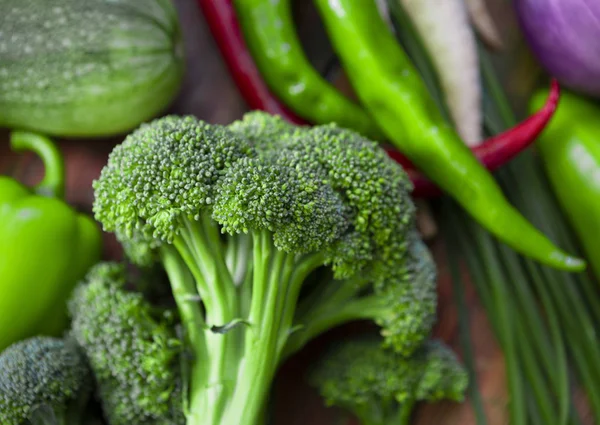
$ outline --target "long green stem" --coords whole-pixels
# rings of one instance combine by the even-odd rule
[[[598,348],[593,324],[579,295],[579,289],[576,284],[581,278],[550,270],[546,268],[541,268],[554,305],[560,317],[573,359],[596,415],[596,419],[600,421],[600,409],[598,397],[598,379],[593,375],[599,368],[592,366],[598,364]],[[501,180],[511,188],[510,195],[517,200],[516,204],[531,218],[540,221],[542,230],[549,234],[562,224],[560,218],[553,212],[559,210],[549,193],[548,187],[541,188],[542,174],[531,152],[526,152],[506,167],[506,171],[502,173]],[[491,87],[503,126],[511,125],[515,121],[507,101],[493,72],[486,55],[482,55],[482,64],[487,82]],[[521,184],[521,182],[529,182],[533,187]],[[584,285],[584,290],[589,291],[590,285]],[[564,238],[564,231],[562,237],[569,243],[571,238]]]
[[[522,326],[516,326],[516,338],[518,342],[517,347],[523,362],[523,370],[527,378],[527,382],[532,388],[534,397],[540,410],[540,414],[545,424],[557,423],[558,416],[554,410],[552,402],[552,398],[548,390],[547,384],[544,382],[543,373],[540,367],[528,345],[531,341]]]
[[[523,397],[525,384],[522,380],[520,372],[522,368],[513,343],[514,321],[507,322],[503,301],[498,302],[498,293],[494,289],[493,281],[502,276],[498,274],[500,270],[495,262],[489,263],[496,257],[482,254],[481,244],[484,240],[487,246],[491,248],[492,241],[487,233],[483,233],[482,229],[476,226],[470,229],[464,224],[462,230],[465,234],[458,239],[463,252],[467,253],[466,257],[473,283],[476,287],[489,319],[504,352],[510,391],[511,402],[515,396],[514,388],[516,388],[520,398],[516,407],[513,403],[511,410],[511,417],[516,417],[523,421]],[[460,210],[454,214],[463,214]],[[470,235],[469,241],[464,240]],[[504,299],[511,298],[508,294]],[[455,226],[461,228],[458,222]],[[478,243],[476,235],[480,238]],[[509,316],[514,319],[514,314]]]
[[[488,268],[488,279],[493,296],[496,312],[498,316],[498,335],[504,348],[504,352],[507,359],[508,377],[511,394],[510,398],[511,406],[510,412],[511,416],[511,424],[516,425],[526,425],[526,419],[523,388],[518,365],[517,349],[515,345],[514,326],[514,320],[515,314],[512,300],[508,296],[504,284],[501,280],[502,273],[495,254],[489,244],[485,243],[485,235],[477,234],[475,240],[486,261]]]
[[[297,311],[297,306],[300,293],[304,283],[309,274],[323,264],[324,260],[323,255],[319,253],[305,256],[300,259],[293,272],[287,290],[285,307],[281,321],[281,325],[282,329],[292,329],[294,318]],[[280,338],[278,345],[278,354],[280,358],[291,334],[287,333]]]
[[[65,182],[65,171],[63,159],[56,145],[48,138],[38,134],[21,131],[13,131],[10,136],[11,148],[16,152],[31,151],[37,154],[41,159],[43,163],[45,172],[44,176],[40,183],[34,187],[35,192],[44,196],[57,197],[61,198],[64,196]]]
[[[397,420],[393,421],[394,424],[401,425],[410,425],[410,421],[413,411],[415,404],[415,400],[407,400],[402,403],[402,405],[399,410]]]
[[[201,219],[200,223],[194,222],[184,219],[186,229],[185,233],[195,254],[194,264],[199,266],[204,278],[211,302],[211,309],[207,308],[207,322],[211,325],[223,326],[235,318],[234,303],[234,289],[230,273],[227,269],[221,254],[222,248],[213,241],[214,235],[207,234],[207,229],[210,233],[210,225],[203,223],[209,219]]]
[[[375,296],[367,296],[356,299],[356,294],[359,290],[358,285],[350,281],[342,281],[338,282],[329,282],[325,289],[317,292],[304,301],[309,306],[299,311],[295,322],[303,328],[291,336],[283,350],[281,362],[298,351],[307,343],[327,330],[349,322],[365,319],[372,319],[379,316],[382,310],[381,300]]]
[[[185,264],[178,254],[171,246],[166,245],[161,248],[162,262],[169,279],[172,289],[173,296],[178,307],[182,322],[186,329],[186,336],[193,347],[201,347],[205,344],[202,330],[206,327],[203,316],[200,302],[196,289],[193,277],[187,272]]]
[[[568,364],[565,343],[558,319],[558,314],[546,291],[546,283],[535,269],[531,273],[534,284],[543,304],[549,326],[550,336],[553,341],[551,347],[544,338],[545,333],[541,333],[543,328],[541,323],[536,323],[541,318],[539,314],[528,314],[528,326],[533,329],[528,339],[524,340],[524,344],[529,344],[532,339],[536,341],[533,345],[537,352],[538,359],[541,359],[545,366],[545,374],[550,380],[558,403],[557,425],[567,423],[570,406],[570,391]],[[524,312],[530,313],[534,305],[532,295],[526,286],[515,285],[520,287],[523,291],[517,291],[517,297],[524,301]],[[520,283],[526,283],[523,279]]]
[[[574,276],[544,268],[540,270],[545,279],[546,287],[552,295],[557,313],[561,318],[570,347],[577,350],[574,357],[583,382],[596,415],[600,419],[600,375],[593,365],[600,363],[600,352],[598,348],[595,327],[578,292],[578,280]],[[532,164],[522,164],[523,156],[519,162],[520,179],[525,179],[536,189],[526,193],[520,185],[516,185],[512,195],[525,213],[539,221],[540,227],[546,231],[553,232],[554,224],[560,220],[551,221],[548,217],[557,206],[544,196],[545,191],[540,187],[539,182]],[[504,179],[514,184],[517,180],[514,175],[517,171],[509,168],[503,175]],[[525,158],[530,158],[530,162],[534,162],[531,153],[526,153]],[[536,193],[535,202],[530,202],[531,193]],[[570,308],[566,306],[570,303]]]
[[[560,328],[557,322],[557,315],[545,291],[547,284],[540,275],[537,265],[531,261],[524,260],[530,275],[527,276],[516,254],[506,246],[500,245],[498,249],[506,269],[506,284],[512,291],[515,302],[519,305],[518,310],[520,316],[517,320],[517,327],[524,334],[520,343],[522,350],[522,358],[530,360],[534,358],[530,348],[536,352],[539,360],[529,369],[530,374],[529,378],[532,384],[537,382],[539,387],[548,384],[538,384],[545,381],[544,376],[551,381],[552,387],[558,401],[559,409],[556,415],[558,419],[557,424],[563,424],[567,422],[569,407],[569,397],[568,370],[565,347]],[[540,292],[553,344],[549,343],[548,330],[542,322],[542,314],[529,286],[530,281],[543,292]],[[557,404],[550,396],[538,398],[538,404],[541,414],[545,414]],[[532,374],[533,367],[537,367],[538,362],[543,364],[545,369],[539,369],[539,374]],[[541,392],[537,391],[536,396]]]
[[[519,360],[524,360],[521,368],[529,380],[522,382],[523,392],[527,397],[533,396],[537,405],[547,424],[549,417],[552,422],[558,417],[554,411],[555,404],[544,378],[542,366],[535,358],[531,345],[543,351],[537,350],[548,366],[551,379],[555,378],[555,373],[560,374],[560,364],[558,370],[550,360],[553,354],[544,338],[545,330],[540,323],[538,308],[531,300],[531,294],[527,294],[525,285],[527,281],[517,265],[512,261],[513,253],[504,246],[500,246],[497,253],[505,271],[503,281],[506,286],[508,298],[519,305],[515,311],[519,316],[514,317],[513,325],[516,338],[516,346]],[[491,268],[486,260],[478,261],[474,258],[478,255],[465,240],[466,233],[478,233],[491,246],[495,244],[488,235],[475,225],[471,225],[471,230],[464,228],[466,224],[448,223],[454,228],[459,227],[460,236],[454,236],[454,240],[458,239],[462,251],[467,254],[467,259],[473,280],[496,332],[500,335],[500,317],[495,299],[495,294],[486,287],[488,281],[483,270]],[[507,367],[510,371],[514,368],[508,362],[515,360],[507,358]],[[530,416],[530,406],[527,404],[527,416]],[[506,350],[505,343],[501,339],[502,346]],[[531,386],[531,391],[524,390]],[[560,376],[555,381],[560,382]],[[453,214],[450,210],[445,212]],[[569,400],[567,392],[567,404]]]
[[[253,286],[253,298],[250,311],[250,327],[247,331],[242,362],[238,371],[236,386],[219,425],[253,425],[264,412],[265,398],[278,365],[278,342],[282,333],[288,330],[281,328],[280,318],[286,308],[286,294],[295,263],[293,257],[277,250],[272,244],[270,235],[260,235],[255,242],[256,255],[264,260],[256,265]]]
[[[272,252],[275,248],[272,245],[271,238],[268,232],[263,232],[254,237],[253,244],[254,265],[253,272],[252,297],[248,318],[250,325],[255,327],[259,325],[265,300],[267,286],[262,282],[267,282],[270,270],[269,269]]]
[[[183,219],[184,230],[173,242],[183,261],[194,278],[197,290],[205,309],[205,314],[203,331],[206,348],[202,354],[202,347],[192,346],[200,376],[194,376],[190,384],[190,414],[187,425],[218,425],[221,413],[235,385],[234,381],[237,367],[236,352],[233,348],[240,331],[234,329],[226,332],[216,332],[211,328],[224,326],[230,323],[236,318],[237,308],[235,301],[235,288],[221,253],[223,249],[215,239],[213,231],[201,217],[200,221]],[[199,304],[200,300],[195,300]]]
[[[192,249],[189,248],[191,244],[185,234],[175,238],[173,242],[173,245],[179,254],[195,280],[196,290],[204,305],[205,311],[209,312],[212,311],[213,298],[211,296],[211,292],[208,286],[203,273],[196,262],[196,257]]]
[[[237,312],[236,311],[237,306],[236,295],[234,280],[227,266],[224,254],[225,250],[220,236],[220,232],[216,223],[208,216],[201,220],[206,240],[207,248],[211,251],[214,264],[219,281],[217,292],[217,296],[225,302],[227,306],[226,314],[230,320],[234,318]]]
[[[476,369],[475,364],[475,355],[472,344],[470,334],[471,332],[469,324],[470,323],[468,309],[466,304],[463,283],[460,278],[459,265],[459,256],[454,249],[448,249],[448,254],[449,266],[452,279],[452,288],[453,298],[458,310],[459,328],[459,336],[465,364],[469,377],[469,391],[476,418],[477,425],[486,425],[487,421],[485,415],[482,398],[479,389]],[[456,226],[448,220],[448,224],[444,226],[446,241],[458,239],[452,229],[456,229]],[[461,252],[466,252],[463,248]]]
[[[166,245],[161,248],[162,261],[170,281],[174,298],[177,305],[185,331],[186,348],[192,352],[192,368],[185,368],[190,370],[190,375],[186,387],[194,389],[194,383],[207,381],[208,371],[204,361],[208,356],[205,334],[205,324],[193,277],[188,273],[184,262],[173,247]],[[194,423],[195,418],[202,417],[205,410],[208,407],[203,398],[197,399],[198,393],[192,393],[190,399],[185,405],[190,407],[190,411],[185,412],[190,423]]]

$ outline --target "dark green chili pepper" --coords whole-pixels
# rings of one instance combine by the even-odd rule
[[[585,268],[584,262],[563,252],[527,221],[506,199],[494,179],[461,140],[455,130],[444,120],[416,70],[388,27],[383,21],[373,0],[315,0],[333,45],[361,102],[371,114],[393,144],[436,184],[460,203],[462,207],[484,227],[505,243],[521,253],[556,268],[577,271]]]
[[[600,107],[589,100],[572,93],[563,93],[556,112],[549,125],[538,139],[537,146],[543,161],[547,175],[561,206],[580,241],[596,276],[600,278]],[[546,92],[541,90],[535,94],[530,103],[531,108],[540,105]]]
[[[316,123],[326,124],[334,122],[343,127],[350,128],[374,139],[380,139],[382,134],[376,123],[363,108],[350,100],[324,79],[312,66],[304,53],[293,24],[290,0],[235,0],[234,3],[240,25],[255,62],[268,86],[289,108],[302,117]]]

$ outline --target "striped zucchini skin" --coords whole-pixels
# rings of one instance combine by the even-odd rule
[[[0,127],[27,129],[57,136],[74,137],[106,136],[127,132],[162,112],[174,98],[180,88],[184,66],[182,39],[176,10],[171,0],[1,0],[0,5]]]

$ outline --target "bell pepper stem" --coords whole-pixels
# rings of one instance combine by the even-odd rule
[[[33,189],[38,195],[63,198],[65,187],[65,169],[63,159],[56,145],[48,138],[39,134],[22,131],[12,131],[10,141],[12,150],[16,152],[31,151],[38,155],[41,159],[44,165],[45,173],[43,178]]]

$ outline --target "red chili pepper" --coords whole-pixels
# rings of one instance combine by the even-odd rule
[[[487,139],[481,144],[473,148],[472,151],[488,170],[493,171],[508,162],[532,144],[547,125],[557,108],[560,96],[560,88],[557,80],[552,79],[549,94],[543,107],[533,115],[522,122],[504,132]],[[429,197],[441,195],[440,190],[422,174],[418,171],[410,161],[399,152],[386,147],[387,154],[403,166],[413,181],[414,188],[413,195],[420,197]]]
[[[198,0],[199,5],[203,12],[210,30],[214,37],[225,62],[240,92],[250,108],[267,112],[274,115],[279,115],[291,123],[299,125],[308,124],[305,120],[297,116],[276,99],[270,91],[262,78],[246,45],[238,23],[233,5],[231,0]]]
[[[226,63],[242,95],[251,109],[262,110],[275,115],[279,115],[290,122],[299,125],[304,125],[308,123],[288,109],[273,96],[262,78],[246,45],[238,23],[233,5],[231,0],[197,0]],[[552,79],[550,93],[544,107],[521,123],[502,133],[487,139],[481,144],[472,148],[474,155],[492,172],[509,161],[533,143],[552,117],[559,101],[560,93],[558,82]],[[403,165],[414,184],[413,197],[431,197],[440,195],[441,191],[413,166],[410,161],[400,153],[392,149],[386,149],[389,155],[396,161]]]

